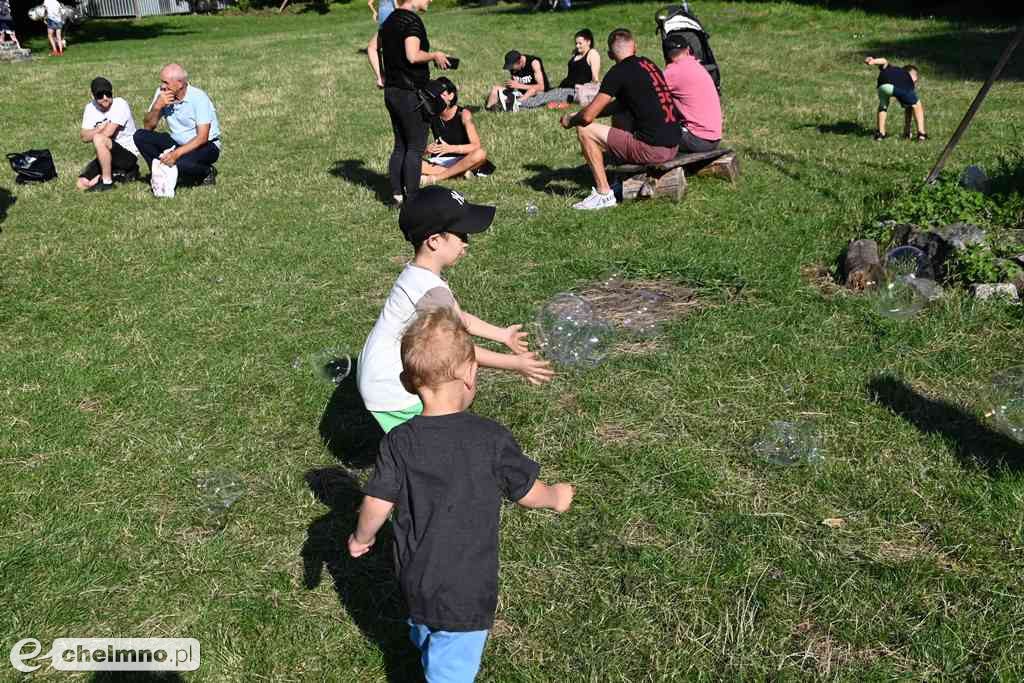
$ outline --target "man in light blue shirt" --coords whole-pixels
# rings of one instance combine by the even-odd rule
[[[160,73],[160,84],[142,125],[134,135],[135,145],[151,168],[155,158],[167,166],[177,166],[179,177],[186,176],[203,185],[215,185],[216,171],[214,166],[220,155],[220,128],[215,109],[208,95],[202,90],[188,82],[188,75],[179,64],[168,64]],[[161,118],[166,120],[168,133],[155,132]]]

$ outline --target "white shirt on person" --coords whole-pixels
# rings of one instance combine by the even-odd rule
[[[63,21],[62,7],[58,0],[44,0],[43,4],[46,12],[46,16],[51,20],[60,22]]]
[[[93,129],[102,126],[111,121],[117,124],[119,128],[114,140],[119,145],[137,156],[139,153],[133,140],[133,136],[136,130],[136,125],[129,105],[123,98],[114,97],[108,111],[103,111],[99,108],[94,100],[89,102],[85,107],[82,122],[82,129]]]
[[[357,380],[358,388],[367,409],[374,412],[388,412],[405,410],[415,406],[419,398],[405,390],[400,381],[402,366],[400,347],[402,334],[414,318],[418,310],[439,306],[455,307],[456,303],[447,283],[432,271],[409,263],[398,277],[360,354],[357,365]]]

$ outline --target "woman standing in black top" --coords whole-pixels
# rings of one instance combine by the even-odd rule
[[[394,148],[389,161],[389,177],[395,203],[399,204],[405,199],[415,195],[420,185],[421,158],[425,149],[428,124],[419,107],[420,103],[416,91],[426,85],[429,80],[429,63],[434,62],[438,68],[445,69],[449,66],[447,55],[440,51],[430,52],[425,27],[417,12],[425,11],[431,0],[406,0],[398,5],[381,27],[379,45],[385,88],[384,97],[394,133]]]

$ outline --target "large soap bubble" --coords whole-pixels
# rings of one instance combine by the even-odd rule
[[[773,464],[789,466],[803,464],[821,464],[824,460],[821,439],[814,421],[804,420],[793,421],[774,421],[770,423],[753,447],[754,452],[761,458]]]
[[[209,526],[222,528],[225,524],[227,510],[245,493],[246,487],[244,481],[237,474],[225,471],[211,473],[201,479],[196,483],[201,495],[201,506],[206,516],[207,524]]]
[[[1024,444],[1024,366],[1014,366],[994,376],[990,384],[988,401],[990,405],[988,414],[997,430],[1018,442]]]
[[[335,349],[326,348],[309,355],[309,363],[315,375],[323,381],[338,385],[350,374],[352,366],[351,358],[346,354]]]
[[[886,255],[883,265],[883,274],[874,291],[875,303],[876,308],[881,315],[893,318],[907,318],[916,314],[933,298],[937,296],[938,288],[932,277],[931,265],[926,255],[919,249],[908,245],[890,250]]]
[[[596,365],[604,359],[612,340],[612,329],[607,323],[595,316],[590,305],[581,297],[568,293],[558,293],[542,307],[537,315],[538,337],[538,347],[542,356],[554,362],[565,365]]]

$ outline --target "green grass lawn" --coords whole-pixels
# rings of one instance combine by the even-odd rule
[[[881,193],[924,177],[1012,33],[1010,29],[773,4],[703,1],[698,6],[722,68],[727,142],[740,152],[743,175],[738,185],[697,177],[683,203],[636,203],[592,216],[568,208],[590,190],[575,139],[549,110],[475,117],[498,173],[459,185],[473,201],[497,204],[498,219],[449,277],[463,307],[495,323],[529,322],[544,299],[615,273],[694,286],[705,306],[665,327],[650,343],[626,345],[594,369],[562,371],[548,386],[533,388],[511,376],[484,372],[475,411],[509,425],[548,480],[566,478],[579,486],[574,509],[563,517],[508,507],[502,523],[502,587],[496,625],[479,678],[485,681],[630,681],[676,679],[1020,679],[1023,675],[1024,451],[985,429],[982,399],[988,376],[1021,360],[1021,313],[1010,306],[977,303],[955,292],[910,321],[881,320],[863,297],[824,293],[801,278],[802,264],[828,264],[878,211]],[[372,556],[352,562],[343,551],[357,504],[349,482],[365,475],[349,383],[336,392],[292,360],[331,345],[356,355],[409,251],[381,201],[392,134],[361,49],[373,30],[368,11],[355,3],[320,14],[182,17],[88,24],[72,32],[64,58],[46,58],[42,38],[33,39],[34,61],[0,66],[0,123],[5,152],[50,147],[61,178],[42,186],[15,186],[10,173],[0,183],[15,199],[0,227],[0,626],[5,654],[20,638],[95,637],[193,637],[202,644],[202,667],[181,680],[408,680],[419,667],[405,640],[385,536]],[[180,61],[215,101],[224,133],[218,184],[157,201],[141,183],[102,195],[79,195],[73,180],[92,154],[76,137],[91,78],[105,74],[141,120],[164,62]],[[462,102],[480,105],[510,47],[539,54],[560,79],[575,30],[587,26],[599,37],[621,24],[638,32],[641,53],[661,60],[653,34],[654,4],[610,4],[568,13],[525,14],[509,9],[432,9],[425,17],[432,44],[461,58]],[[872,141],[875,70],[861,64],[868,53],[920,66],[930,142]],[[954,170],[1019,151],[1024,115],[1024,54],[1013,60],[950,162]],[[748,446],[769,421],[813,415],[822,429],[827,459],[817,468],[778,468],[755,459]],[[208,523],[196,482],[221,469],[241,475],[248,487],[219,530]],[[55,672],[46,664],[33,676],[54,680],[88,676]]]

